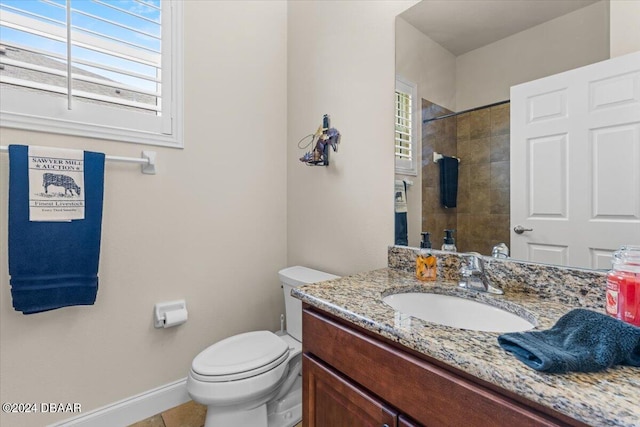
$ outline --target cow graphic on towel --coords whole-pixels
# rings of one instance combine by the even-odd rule
[[[73,178],[67,175],[47,173],[43,173],[43,186],[47,195],[48,193],[48,187],[51,185],[55,186],[64,187],[65,191],[64,196],[66,197],[68,191],[72,197],[74,189],[77,196],[80,196],[81,189],[75,182]]]

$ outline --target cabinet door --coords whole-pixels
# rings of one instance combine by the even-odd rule
[[[397,427],[397,413],[385,404],[339,374],[304,354],[303,359],[303,423],[304,427]]]

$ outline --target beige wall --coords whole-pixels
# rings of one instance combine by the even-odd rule
[[[12,310],[7,271],[7,195],[8,155],[0,155],[0,339],[1,401],[6,402],[80,402],[84,412],[185,377],[195,354],[218,339],[240,332],[262,328],[276,330],[284,307],[276,271],[286,266],[286,130],[286,2],[223,2],[185,1],[185,150],[179,150],[1,129],[0,144],[23,143],[88,149],[118,155],[137,157],[143,148],[158,151],[159,173],[154,176],[142,175],[136,165],[107,163],[99,294],[95,306],[69,308],[27,316]],[[190,320],[180,327],[156,331],[152,324],[153,303],[186,298]],[[9,415],[2,413],[0,426],[41,426],[69,416]],[[349,120],[336,114],[337,126]],[[391,173],[383,180],[391,186]],[[382,212],[391,216],[390,205]],[[346,137],[344,146],[352,144]]]
[[[609,58],[609,25],[608,2],[602,1],[531,28],[491,44],[459,56],[457,60],[456,84],[457,88],[456,106],[459,111],[509,99],[510,86],[604,60]]]
[[[335,1],[297,2],[288,2],[288,147],[287,151],[288,185],[288,264],[303,264],[342,275],[386,266],[387,246],[393,243],[393,201],[394,151],[393,147],[394,83],[394,26],[395,16],[416,2],[412,1]],[[297,160],[304,152],[296,147],[298,140],[316,130],[325,112],[331,115],[333,125],[341,132],[342,142],[337,153],[331,153],[331,167],[308,167]]]
[[[456,57],[442,46],[435,42],[403,19],[399,17],[396,21],[396,74],[416,83],[418,87],[420,96],[449,110],[456,111],[455,99],[456,77]]]
[[[396,20],[396,50],[395,58],[397,75],[417,84],[419,99],[426,99],[455,112],[455,71],[456,67],[455,56],[411,25],[399,16]],[[409,246],[418,246],[421,238],[422,224],[422,174],[418,172],[418,176],[407,178],[414,182],[413,186],[409,187],[407,192],[408,218],[408,234]],[[420,147],[422,128],[419,124],[416,139]],[[418,148],[418,165],[423,164],[422,153]],[[403,179],[407,176],[397,175],[396,179]],[[421,118],[422,114],[418,112],[418,117]],[[432,159],[424,159],[426,163]],[[421,102],[417,101],[420,109]]]
[[[611,57],[615,57],[634,52],[640,50],[640,1],[636,0],[610,0],[610,22],[611,26],[610,43],[610,49]]]

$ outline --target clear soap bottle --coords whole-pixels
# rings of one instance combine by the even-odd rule
[[[450,229],[445,229],[444,231],[445,233],[444,242],[441,248],[443,251],[456,252],[457,252],[457,249],[455,245],[455,241],[453,237],[453,232],[456,230]]]
[[[436,257],[432,254],[431,250],[430,233],[426,232],[422,233],[422,239],[419,252],[416,258],[416,278],[422,281],[435,281],[437,276],[437,266]]]

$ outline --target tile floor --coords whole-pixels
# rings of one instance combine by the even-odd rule
[[[195,402],[191,401],[184,404],[155,415],[151,417],[131,425],[128,427],[203,427],[206,413],[206,407]],[[295,427],[302,427],[302,423],[298,423]],[[234,426],[237,427],[244,427],[242,426]]]
[[[203,427],[204,425],[206,410],[206,406],[191,401],[173,408],[131,425],[130,427]]]

